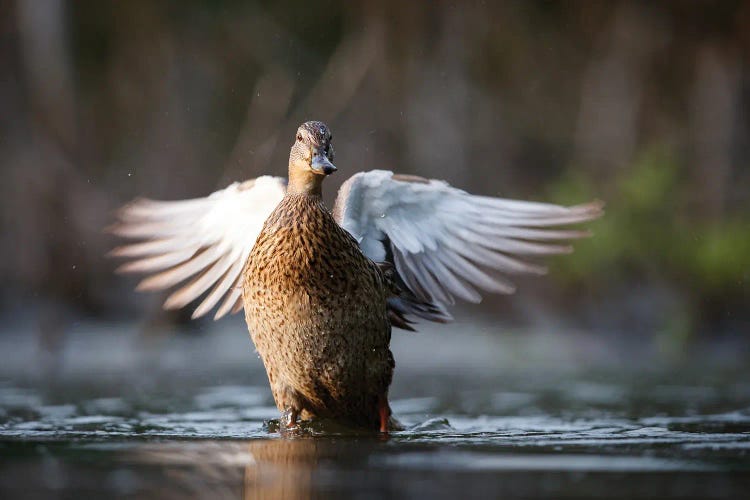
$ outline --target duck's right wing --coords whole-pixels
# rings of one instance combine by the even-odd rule
[[[545,267],[527,259],[534,257],[568,253],[573,249],[562,242],[587,236],[588,232],[566,227],[599,218],[602,214],[602,202],[594,202],[568,207],[550,204],[472,195],[440,181],[394,174],[388,171],[375,170],[356,174],[341,186],[333,214],[339,224],[356,238],[363,253],[375,262],[385,261],[395,269],[395,273],[417,300],[401,300],[402,313],[411,314],[430,320],[446,320],[445,306],[454,304],[456,298],[478,303],[481,299],[480,290],[498,293],[513,293],[516,287],[504,276],[515,274],[543,274]],[[412,304],[428,304],[434,306],[428,311],[416,308]]]
[[[237,283],[246,262],[265,221],[284,196],[286,188],[286,180],[279,177],[264,176],[241,183],[235,183],[206,197],[179,201],[157,201],[146,199],[138,199],[120,209],[117,214],[118,221],[109,230],[117,236],[139,241],[115,248],[109,255],[131,259],[118,268],[117,272],[149,274],[138,286],[138,290],[164,290],[189,280],[167,298],[164,309],[179,309],[196,299],[213,286],[211,291],[198,306],[191,317],[196,318],[204,315],[224,298],[213,319],[218,319],[229,313],[237,312],[242,308],[241,291]]]

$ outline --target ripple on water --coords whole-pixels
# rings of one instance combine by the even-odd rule
[[[628,413],[607,411],[558,414],[545,413],[536,407],[534,415],[505,414],[501,411],[537,403],[540,394],[526,391],[502,391],[487,395],[490,413],[433,413],[447,404],[436,397],[406,398],[393,401],[394,414],[406,428],[391,435],[391,442],[493,447],[499,450],[564,451],[638,450],[645,451],[656,447],[691,450],[747,450],[750,439],[750,412],[745,408],[722,413],[684,416],[644,415],[634,418],[624,416]],[[137,438],[243,439],[269,437],[269,421],[278,417],[277,409],[271,403],[265,387],[234,385],[197,387],[192,394],[155,405],[144,394],[85,398],[63,404],[51,404],[54,399],[38,390],[6,386],[0,387],[0,439],[59,440],[77,439],[116,440]],[[610,404],[624,393],[602,384],[580,385],[573,392],[580,398]],[[313,434],[319,435],[328,431],[313,428]],[[702,389],[695,394],[710,394]]]

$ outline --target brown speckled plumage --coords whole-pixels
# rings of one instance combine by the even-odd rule
[[[266,221],[249,257],[242,279],[245,315],[252,339],[264,363],[277,407],[293,422],[298,417],[333,417],[360,426],[376,429],[380,426],[379,406],[385,402],[394,367],[393,357],[389,349],[391,329],[386,303],[390,292],[384,275],[378,266],[363,255],[355,239],[336,222],[319,197],[319,183],[322,177],[304,170],[298,172],[290,158],[290,185],[288,193]],[[315,187],[304,191],[293,183],[301,178]]]

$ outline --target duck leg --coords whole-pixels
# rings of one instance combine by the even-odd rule
[[[378,399],[378,411],[380,423],[380,432],[384,433],[388,433],[388,426],[391,414],[391,410],[387,399],[387,395],[381,395]]]
[[[300,411],[293,408],[288,408],[282,412],[280,420],[281,426],[287,429],[292,428],[296,426]]]
[[[276,404],[281,412],[280,423],[283,429],[290,429],[296,426],[301,415],[306,405],[303,397],[297,391],[290,387],[281,383],[275,383],[274,378],[276,377],[269,376],[269,379],[272,380],[273,393]]]

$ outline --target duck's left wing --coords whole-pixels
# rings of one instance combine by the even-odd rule
[[[547,270],[537,263],[527,261],[523,257],[570,253],[573,248],[560,242],[587,236],[589,232],[559,227],[592,220],[602,215],[602,202],[595,202],[570,207],[473,195],[452,187],[445,182],[412,176],[395,175],[391,172],[377,170],[357,174],[346,181],[339,192],[334,210],[335,220],[359,241],[361,250],[374,262],[386,261],[393,264],[399,277],[419,300],[438,305],[454,304],[457,297],[474,303],[481,300],[480,290],[499,293],[513,293],[516,287],[504,276],[510,274],[542,274]]]
[[[241,292],[237,284],[245,264],[265,221],[284,196],[286,188],[286,180],[279,177],[263,176],[241,183],[237,182],[204,198],[174,201],[135,200],[117,212],[118,222],[108,229],[118,236],[140,241],[115,248],[109,255],[132,259],[118,268],[118,272],[150,274],[138,286],[138,290],[165,290],[187,281],[167,298],[164,309],[180,309],[213,287],[193,313],[193,318],[203,316],[224,299],[213,319],[238,311],[242,308]]]

